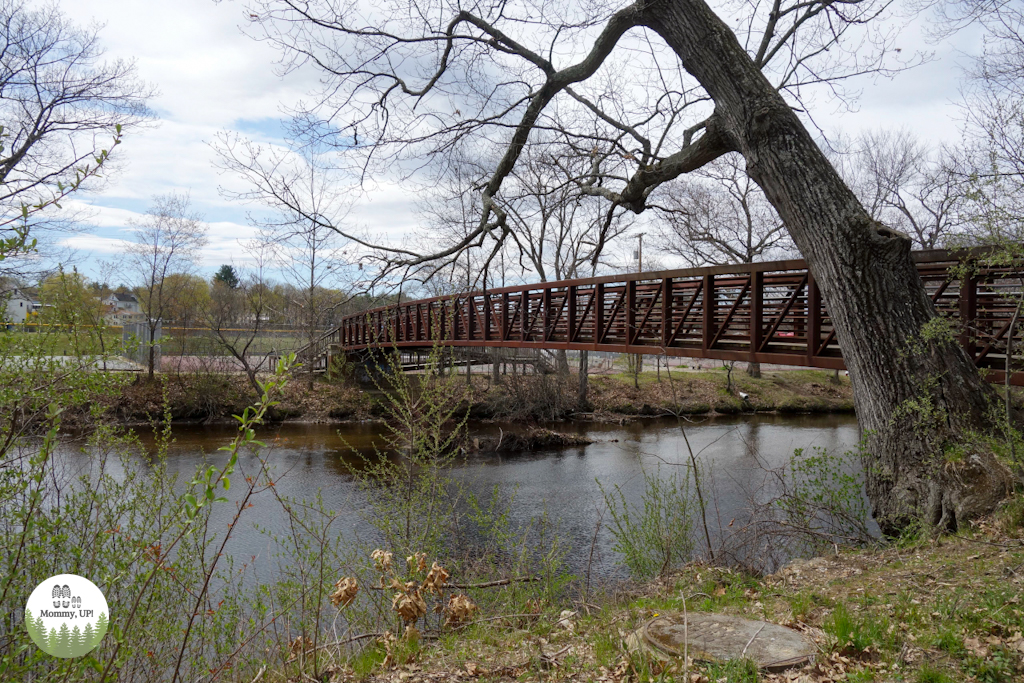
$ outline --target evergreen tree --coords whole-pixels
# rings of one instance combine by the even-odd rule
[[[101,612],[97,621],[95,632],[93,637],[94,647],[100,643],[106,632],[108,627],[108,619],[105,612]]]
[[[58,641],[58,635],[55,628],[51,628],[44,648],[44,651],[52,655],[56,655],[56,648]]]
[[[239,279],[232,266],[227,264],[223,264],[213,277],[213,281],[221,283],[231,289],[236,289],[240,283]]]
[[[91,623],[87,622],[82,633],[83,650],[82,653],[83,655],[95,648],[98,643],[97,632],[94,632]]]
[[[30,610],[25,610],[25,619],[26,627],[33,641],[38,645],[46,642],[46,637],[42,617],[34,617]]]
[[[53,654],[59,657],[71,657],[71,634],[66,622],[62,624],[57,642]]]
[[[84,646],[82,639],[82,633],[77,623],[71,631],[69,642],[69,652],[71,656],[76,657],[80,656],[85,653]]]

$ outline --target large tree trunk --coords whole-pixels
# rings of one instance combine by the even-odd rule
[[[963,439],[969,432],[987,429],[986,416],[996,397],[960,346],[931,321],[937,317],[910,257],[910,239],[873,221],[838,175],[794,113],[750,59],[726,25],[700,0],[655,0],[640,10],[642,23],[659,33],[681,58],[685,68],[703,85],[717,105],[705,133],[705,145],[719,141],[720,151],[735,150],[744,156],[748,171],[781,216],[814,275],[836,330],[852,381],[859,422],[867,437],[866,486],[876,519],[886,532],[896,532],[914,519],[953,529],[961,520],[989,512],[1011,487],[1011,475],[986,449]],[[966,446],[966,456],[946,458],[948,446]]]

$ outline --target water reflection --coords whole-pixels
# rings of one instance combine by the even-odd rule
[[[588,436],[594,443],[562,450],[493,455],[474,454],[456,461],[451,475],[479,496],[486,496],[495,486],[515,499],[511,521],[522,526],[544,513],[556,525],[573,571],[585,573],[591,544],[603,504],[597,481],[609,489],[617,485],[629,501],[637,502],[643,489],[643,470],[688,465],[690,456],[682,433],[675,419],[657,419],[624,424],[551,424],[552,428]],[[764,482],[764,469],[784,464],[796,448],[853,449],[858,439],[857,423],[852,416],[793,416],[757,415],[708,419],[684,425],[693,451],[705,468],[712,526],[727,525],[731,519],[741,517]],[[385,428],[380,424],[363,423],[338,426],[289,424],[263,429],[258,436],[268,444],[264,454],[270,461],[277,492],[284,497],[311,498],[319,490],[327,507],[341,512],[337,533],[373,539],[373,530],[362,517],[369,505],[350,474],[384,448]],[[184,426],[174,427],[175,442],[168,448],[167,465],[185,483],[202,460],[221,466],[228,455],[217,450],[236,434],[232,426]],[[286,532],[286,517],[270,491],[255,496],[247,524],[235,531],[227,552],[245,559],[271,556],[274,548],[268,536],[254,529],[253,521],[272,533]],[[603,530],[597,537],[593,576],[609,578],[623,575],[609,534]],[[518,428],[513,424],[471,423],[472,435],[495,435]],[[252,453],[239,458],[239,476],[256,471],[259,462]],[[216,506],[214,524],[227,523],[236,510],[234,505]],[[141,434],[144,444],[153,449],[153,435]],[[232,487],[231,496],[238,497],[242,487]],[[84,456],[68,453],[72,461]]]

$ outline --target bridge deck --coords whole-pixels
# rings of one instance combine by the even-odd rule
[[[564,349],[669,355],[840,369],[845,368],[836,334],[815,282],[802,259],[754,264],[632,274],[536,284],[412,301],[351,315],[299,355],[324,371],[332,353],[350,353],[381,346],[409,349],[442,346]],[[954,319],[961,328],[961,342],[990,380],[1003,382],[1008,331],[1022,290],[1022,268],[987,267],[965,281],[950,278],[950,270],[960,262],[947,250],[914,253],[921,278],[939,313]],[[1015,362],[1023,359],[1017,349],[1024,351],[1024,333],[1018,325],[1013,334]],[[1010,381],[1024,386],[1024,373],[1014,372]]]

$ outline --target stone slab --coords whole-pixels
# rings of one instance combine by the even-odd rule
[[[647,621],[636,633],[637,639],[649,650],[662,657],[683,657],[685,641],[689,642],[686,650],[689,657],[697,660],[720,661],[745,658],[753,660],[761,669],[774,672],[801,665],[813,660],[817,648],[813,640],[798,631],[771,623],[712,613],[691,612],[686,615],[685,625],[683,614],[664,614]]]

